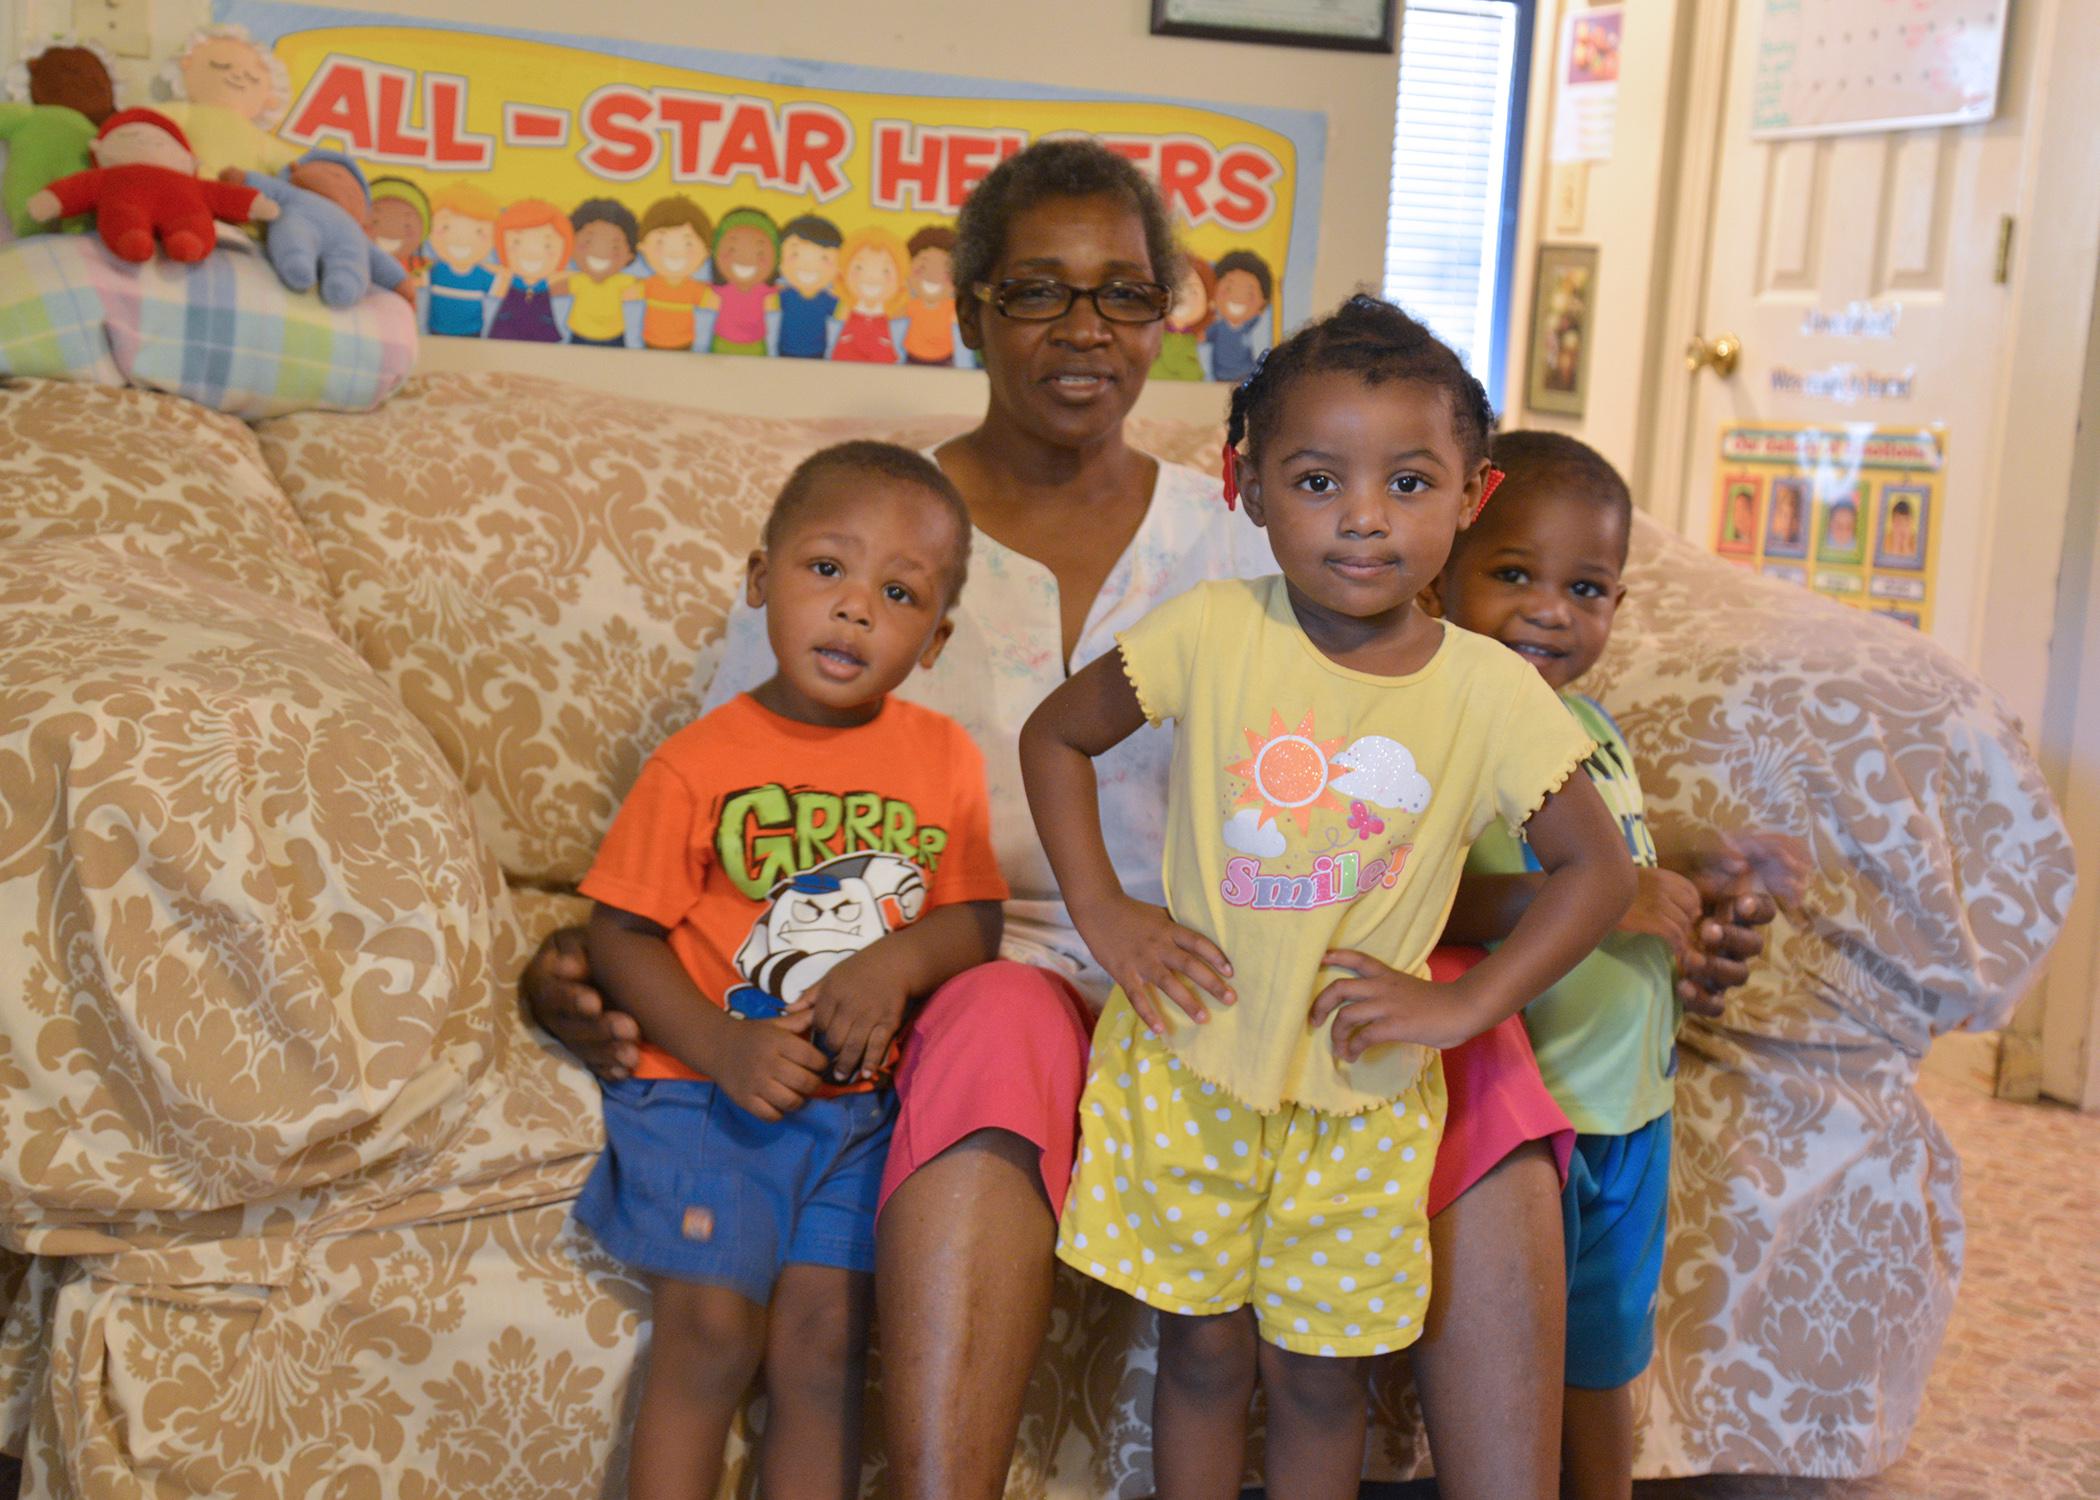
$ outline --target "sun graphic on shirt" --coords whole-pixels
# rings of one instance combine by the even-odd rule
[[[1244,779],[1247,784],[1234,805],[1258,807],[1257,826],[1270,824],[1281,814],[1294,818],[1301,836],[1307,832],[1314,807],[1340,810],[1342,803],[1328,788],[1339,771],[1332,760],[1343,739],[1317,739],[1311,711],[1294,729],[1286,726],[1279,714],[1272,710],[1267,735],[1245,730],[1250,753],[1246,759],[1228,766],[1229,773]]]

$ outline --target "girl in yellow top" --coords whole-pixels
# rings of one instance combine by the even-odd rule
[[[1060,1224],[1059,1257],[1163,1313],[1154,1411],[1156,1484],[1161,1498],[1238,1494],[1246,1406],[1258,1371],[1270,1391],[1268,1483],[1273,1493],[1354,1496],[1362,1457],[1366,1358],[1417,1338],[1430,1276],[1423,1198],[1441,1129],[1445,1096],[1436,1048],[1455,1046],[1514,1013],[1593,949],[1631,901],[1635,876],[1616,825],[1578,766],[1593,747],[1526,663],[1494,642],[1437,621],[1415,603],[1484,499],[1491,409],[1452,351],[1395,306],[1361,295],[1278,348],[1233,394],[1226,498],[1244,481],[1248,518],[1267,529],[1281,577],[1205,584],[1158,609],[1041,704],[1019,747],[1033,814],[1078,931],[1118,986],[1098,1025],[1081,1113],[1082,1151]],[[1163,910],[1125,896],[1103,846],[1092,760],[1149,722],[1176,721]],[[1549,879],[1503,947],[1454,984],[1430,985],[1425,962],[1449,912],[1468,845],[1495,818],[1523,828]]]

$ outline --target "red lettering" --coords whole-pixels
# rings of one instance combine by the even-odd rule
[[[377,81],[376,140],[372,148],[376,154],[391,158],[422,159],[429,143],[426,137],[410,129],[410,76],[389,70],[380,74]]]
[[[783,188],[814,193],[820,201],[827,201],[845,192],[847,185],[839,164],[852,145],[851,126],[836,111],[820,106],[790,105],[784,119],[786,142],[782,167]]]
[[[927,139],[909,125],[886,121],[876,124],[874,149],[875,171],[873,198],[879,207],[917,209],[939,201],[941,154],[938,139]],[[907,155],[907,143],[917,146],[917,155]]]
[[[955,132],[946,139],[946,180],[943,206],[950,211],[957,211],[970,192],[1002,157],[1000,137],[971,133]]]
[[[424,80],[425,114],[431,138],[428,156],[433,167],[443,170],[484,169],[493,161],[493,143],[489,135],[468,131],[465,127],[467,84],[465,79],[455,76],[426,74]]]
[[[701,177],[702,136],[705,127],[722,118],[723,108],[718,101],[701,96],[670,91],[659,91],[656,104],[659,123],[670,130],[673,149],[673,177],[683,182]]]
[[[611,86],[595,91],[583,108],[584,129],[589,142],[577,158],[586,169],[602,177],[617,180],[632,180],[646,175],[655,165],[659,148],[657,135],[637,122],[648,119],[652,112],[650,101],[639,92],[623,86]]]
[[[373,132],[363,70],[355,63],[331,56],[297,103],[284,133],[290,138],[310,145],[326,132],[339,135],[351,153],[369,153],[373,148]]]
[[[1102,137],[1100,143],[1109,150],[1130,160],[1141,167],[1149,167],[1154,151],[1154,143],[1146,139]]]
[[[1219,164],[1218,179],[1222,197],[1213,206],[1214,215],[1220,222],[1237,229],[1250,229],[1267,222],[1274,209],[1274,198],[1269,186],[1280,176],[1280,167],[1267,153],[1246,147],[1237,147],[1225,153]]]
[[[1201,142],[1186,140],[1168,140],[1160,146],[1158,154],[1158,181],[1161,194],[1171,214],[1178,210],[1191,223],[1201,221],[1207,206],[1202,190],[1211,174],[1213,164],[1211,150]]]
[[[778,151],[770,112],[764,105],[740,101],[731,115],[710,170],[710,180],[726,184],[742,173],[750,173],[763,182],[777,182],[779,173]]]

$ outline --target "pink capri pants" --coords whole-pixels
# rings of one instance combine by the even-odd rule
[[[915,1170],[976,1131],[998,1128],[1038,1146],[1043,1187],[1053,1211],[1062,1207],[1072,1169],[1093,1018],[1078,992],[1061,976],[1041,968],[1001,959],[959,975],[935,993],[907,1029],[895,1083],[900,1107],[881,1187],[882,1203]],[[1543,1084],[1520,1018],[1512,1018],[1444,1056],[1449,1113],[1426,1204],[1433,1217],[1525,1141],[1549,1140],[1564,1183],[1574,1139],[1573,1129]],[[1439,949],[1431,958],[1432,977],[1446,982],[1479,960],[1480,949]]]

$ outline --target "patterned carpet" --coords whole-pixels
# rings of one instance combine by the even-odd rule
[[[1950,1332],[1935,1369],[1926,1407],[1904,1460],[1877,1477],[1853,1481],[1714,1477],[1636,1485],[1636,1500],[2089,1500],[2100,1497],[2100,1117],[2051,1107],[2004,1104],[1928,1076],[1920,1091],[1963,1157],[1969,1240],[1965,1276]],[[1375,1487],[1380,1500],[1422,1500],[1435,1492],[1428,1484]],[[13,1493],[12,1467],[0,1458],[0,1496]]]

